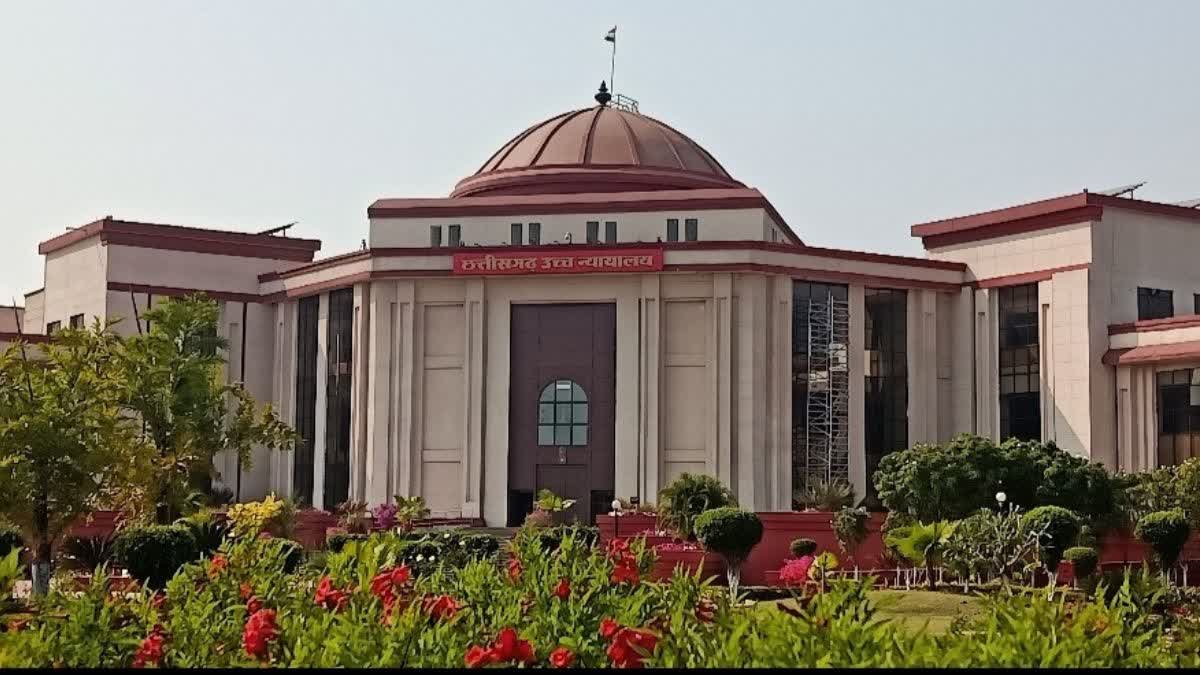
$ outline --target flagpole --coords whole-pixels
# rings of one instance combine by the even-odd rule
[[[615,82],[615,60],[616,40],[615,25],[613,34],[610,73],[610,82],[609,80],[610,89],[615,97],[616,93]]]

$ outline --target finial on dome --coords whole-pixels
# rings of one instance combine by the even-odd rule
[[[602,80],[598,92],[594,98],[601,106],[605,106],[608,104],[612,97],[609,93],[607,87],[606,82]]]

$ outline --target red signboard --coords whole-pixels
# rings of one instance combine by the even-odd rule
[[[663,250],[655,248],[594,248],[585,250],[553,250],[498,252],[458,252],[453,255],[453,274],[458,275],[525,275],[579,273],[630,273],[659,271],[663,269]]]

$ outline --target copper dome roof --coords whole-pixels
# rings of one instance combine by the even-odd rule
[[[662,122],[634,112],[604,105],[560,114],[534,125],[519,134],[494,153],[477,172],[457,184],[451,196],[639,191],[698,188],[740,188],[745,186],[731,177],[715,158],[696,142]]]

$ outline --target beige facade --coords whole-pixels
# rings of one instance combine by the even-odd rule
[[[202,291],[221,302],[220,331],[229,343],[227,376],[274,406],[306,436],[303,452],[256,452],[254,466],[240,470],[232,457],[217,461],[222,482],[244,499],[297,492],[324,509],[347,497],[378,504],[396,495],[422,495],[435,516],[473,518],[500,526],[522,516],[517,474],[550,481],[553,465],[584,466],[579,496],[594,511],[615,496],[653,501],[661,488],[683,472],[713,474],[732,487],[743,505],[762,511],[790,510],[803,481],[824,477],[849,480],[860,497],[870,493],[871,467],[886,452],[967,432],[1040,438],[1118,469],[1139,470],[1191,455],[1190,429],[1175,429],[1170,406],[1189,407],[1179,373],[1200,367],[1200,325],[1191,296],[1200,292],[1200,274],[1191,260],[1200,212],[1171,205],[1085,193],[912,227],[929,252],[925,259],[807,247],[761,194],[735,181],[704,151],[674,130],[651,133],[653,122],[623,111],[632,136],[592,135],[584,119],[616,124],[603,107],[571,114],[578,138],[535,129],[509,143],[449,198],[380,200],[368,209],[367,249],[313,261],[318,242],[269,234],[249,235],[105,219],[45,242],[45,287],[26,296],[22,330],[38,336],[78,315],[120,319],[123,335],[147,329],[134,316],[166,298]],[[613,381],[613,399],[576,403],[574,424],[591,430],[582,440],[541,442],[543,431],[552,437],[561,405],[514,406],[514,391],[531,376],[558,383],[559,353],[533,354],[543,372],[514,371],[514,308],[536,306],[553,332],[556,306],[610,304],[615,314],[613,371],[588,374]],[[1169,318],[1139,320],[1139,287],[1173,292]],[[525,256],[601,265],[568,273],[504,267]],[[578,163],[540,165],[544,150],[565,158],[571,142],[578,142]],[[618,258],[629,251],[653,252],[637,271],[622,271]],[[513,448],[519,430],[537,426],[538,448]],[[466,256],[489,256],[494,266],[474,273],[459,263]],[[612,465],[577,464],[582,451]],[[596,152],[628,161],[592,165]],[[529,244],[532,223],[541,242]]]

